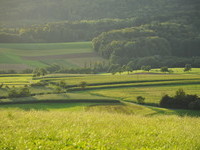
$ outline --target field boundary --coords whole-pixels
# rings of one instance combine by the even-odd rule
[[[49,104],[47,103],[122,103],[118,100],[107,99],[95,99],[91,100],[85,99],[73,99],[63,100],[59,99],[61,100],[47,100],[31,101],[23,101],[7,102],[0,102],[0,105],[4,105],[17,104],[34,104],[45,103]]]
[[[91,90],[106,89],[110,89],[121,88],[136,87],[148,87],[159,86],[174,85],[191,85],[200,84],[200,82],[192,82],[187,83],[159,83],[151,84],[147,84],[139,85],[141,84],[137,85],[122,85],[124,84],[116,86],[99,87],[91,87],[83,89],[81,88],[68,89],[69,92],[76,91],[86,91]]]

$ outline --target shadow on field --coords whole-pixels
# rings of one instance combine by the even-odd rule
[[[155,113],[147,115],[147,116],[162,115],[176,115],[182,117],[188,116],[191,117],[200,117],[200,111],[195,110],[191,110],[175,109],[164,109],[156,107],[153,107],[149,106],[148,108],[154,111],[155,111]]]
[[[55,110],[59,110],[64,109],[62,110],[68,109],[72,110],[71,109],[75,110],[81,107],[86,107],[84,106],[92,105],[88,103],[42,103],[38,104],[20,104],[4,105],[0,105],[0,109],[20,109],[26,111],[35,111],[33,110],[40,111],[46,111]]]

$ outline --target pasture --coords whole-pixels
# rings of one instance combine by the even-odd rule
[[[199,140],[200,136],[199,132],[200,128],[197,124],[200,124],[200,119],[197,117],[191,117],[189,111],[187,116],[181,116],[180,113],[164,109],[147,108],[143,106],[139,106],[130,104],[118,105],[105,105],[97,106],[99,105],[88,106],[92,104],[83,104],[43,104],[37,105],[33,104],[27,105],[18,105],[0,106],[0,149],[79,149],[120,149],[169,149],[188,149],[198,150],[200,147]]]
[[[46,75],[45,77],[37,78],[32,78],[32,75],[1,75],[0,82],[4,84],[4,88],[0,88],[0,93],[2,96],[6,96],[9,90],[5,88],[5,86],[18,88],[31,85],[32,83],[36,83],[41,81],[45,81],[49,84],[45,86],[28,87],[32,94],[37,94],[32,98],[28,98],[34,100],[48,100],[52,96],[48,96],[48,94],[55,94],[55,90],[56,86],[53,84],[59,84],[60,81],[64,81],[69,88],[63,89],[64,93],[66,90],[68,96],[64,96],[58,93],[54,99],[114,99],[118,100],[127,101],[137,102],[136,99],[137,96],[141,96],[145,97],[145,102],[151,104],[157,105],[164,94],[168,94],[171,96],[173,96],[177,90],[181,88],[189,94],[195,94],[199,95],[200,85],[200,79],[199,75],[194,73],[184,74],[177,73],[169,74],[165,74],[159,73],[155,74],[149,73],[131,73],[133,74],[111,75],[100,74],[98,75],[90,75],[78,74],[74,75],[70,74],[56,74]],[[82,89],[78,86],[83,80],[87,83],[86,88]],[[0,101],[10,101],[9,99]],[[41,93],[43,95],[36,95]],[[25,100],[27,98],[22,98]]]
[[[90,63],[97,62],[106,61],[100,57],[95,53],[93,51],[91,42],[75,42],[73,43],[49,43],[19,44],[10,44],[0,43],[0,70],[23,70],[28,68],[43,67],[56,63],[63,66],[72,68],[73,67],[82,67],[85,65],[89,65]]]
[[[200,127],[196,124],[200,123],[200,111],[167,109],[145,105],[137,105],[136,96],[142,96],[146,98],[144,103],[157,105],[164,93],[172,95],[180,88],[184,89],[188,94],[199,94],[200,86],[199,70],[195,69],[196,72],[185,73],[181,73],[181,69],[177,69],[179,72],[171,74],[155,73],[150,73],[139,71],[130,74],[124,73],[120,75],[98,74],[99,75],[69,74],[53,74],[42,77],[32,78],[31,74],[23,75],[17,74],[0,76],[0,82],[5,84],[0,90],[0,96],[4,96],[8,95],[9,90],[14,88],[21,88],[27,85],[33,95],[29,97],[17,98],[7,98],[1,99],[0,110],[0,149],[80,149],[86,149],[90,150],[95,149],[161,149],[167,150],[176,149],[191,149],[198,150],[200,147]],[[55,93],[56,85],[61,81],[65,81],[69,88],[63,88],[61,93]],[[33,83],[37,83],[45,80],[49,84],[42,86],[37,86],[29,87]],[[81,88],[78,86],[84,80],[87,84],[85,88]],[[3,102],[13,102],[17,104],[6,104]],[[31,104],[19,104],[19,102],[28,102]],[[60,100],[66,101],[61,103]],[[119,100],[115,102],[111,100]]]

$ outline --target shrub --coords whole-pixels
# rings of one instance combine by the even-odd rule
[[[18,97],[18,93],[16,89],[12,89],[8,91],[8,97],[13,98]]]
[[[64,90],[60,87],[58,85],[55,89],[55,93],[62,93],[63,91]]]
[[[148,73],[151,69],[151,66],[147,65],[149,66],[143,66],[142,65],[141,70],[148,71]]]
[[[66,88],[67,86],[66,82],[63,80],[62,79],[59,83],[59,86],[63,88]]]
[[[88,84],[84,81],[83,81],[79,83],[81,84],[77,85],[83,89],[85,89],[87,85]]]
[[[192,69],[192,68],[191,64],[186,64],[184,70],[184,72],[191,71]]]
[[[161,98],[160,105],[162,107],[169,108],[173,108],[190,109],[200,109],[200,100],[197,95],[190,95],[185,93],[184,90],[180,89],[179,89],[176,93],[174,97],[171,97],[167,95],[165,95]]]
[[[29,89],[25,87],[26,88],[21,88],[19,91],[18,95],[20,96],[18,97],[27,97],[31,95],[31,93]]]
[[[169,72],[169,71],[168,67],[161,67],[160,71],[163,72]]]
[[[137,102],[140,104],[144,104],[145,98],[141,96],[138,96],[137,98]]]
[[[2,86],[5,84],[1,83],[0,85],[0,89],[4,87]]]
[[[26,97],[31,96],[31,93],[29,89],[27,88],[22,88],[18,90],[14,88],[13,88],[9,90],[8,93],[8,97],[13,98],[22,97]]]
[[[162,107],[166,108],[170,108],[174,105],[173,104],[174,99],[168,95],[167,94],[165,95],[161,98],[160,105]]]
[[[200,110],[200,99],[197,99],[197,100],[189,103],[188,108],[191,109],[196,110]]]

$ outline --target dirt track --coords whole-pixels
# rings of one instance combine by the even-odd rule
[[[26,56],[22,57],[23,59],[32,60],[38,60],[53,59],[66,59],[81,58],[95,57],[99,57],[98,56],[96,53],[90,52],[92,53],[80,53],[68,54],[58,55],[54,55],[38,56]]]

